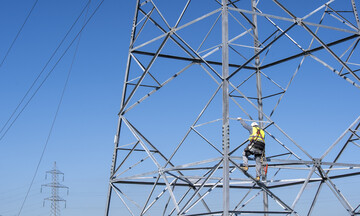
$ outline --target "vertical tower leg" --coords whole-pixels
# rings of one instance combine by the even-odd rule
[[[263,127],[263,109],[262,96],[261,75],[259,67],[260,67],[260,58],[258,55],[255,59],[256,77],[257,97],[258,108],[259,108],[258,114],[259,124],[262,129]],[[253,21],[254,47],[254,55],[258,54],[259,50],[259,44],[257,20],[257,16],[258,15],[254,14],[252,15]],[[268,198],[267,194],[263,191],[263,197],[264,211],[268,211]],[[252,0],[251,2],[252,6],[252,11],[257,13],[256,8],[256,0]],[[266,176],[264,175],[263,174],[262,179],[262,180],[266,180]],[[263,215],[267,216],[267,213]]]
[[[229,85],[227,79],[229,75],[229,61],[228,38],[228,0],[222,0],[222,6],[223,4],[222,11],[222,75],[223,85],[222,83],[223,95],[222,109],[223,115],[223,137],[222,135],[223,153],[224,157],[223,162],[223,216],[229,216]]]

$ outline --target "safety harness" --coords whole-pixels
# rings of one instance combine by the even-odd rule
[[[250,143],[248,147],[249,150],[254,147],[258,149],[263,150],[265,149],[265,142],[264,137],[261,132],[263,130],[256,126],[252,128],[252,133],[249,138]],[[255,131],[253,130],[256,130],[256,134],[255,136]]]

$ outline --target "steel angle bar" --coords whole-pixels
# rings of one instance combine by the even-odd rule
[[[193,131],[197,134],[206,142],[212,147],[219,153],[222,155],[222,152],[213,144],[199,132],[193,127],[191,127]]]
[[[308,212],[307,216],[310,216],[311,215],[315,205],[319,196],[317,195],[319,195],[324,182],[322,181],[321,181],[318,188],[316,192],[313,200]]]
[[[310,53],[310,57],[322,64],[322,65],[326,67],[342,78],[346,81],[349,82],[349,83],[357,88],[360,88],[360,85],[353,81],[343,74],[342,74],[338,71],[329,65],[328,64],[317,57],[311,54]]]
[[[293,210],[295,207],[295,206],[299,200],[305,189],[308,184],[310,179],[314,172],[316,167],[314,166],[313,166],[306,179],[305,179],[304,183],[296,197],[291,207]]]
[[[360,21],[357,9],[356,8],[355,0],[351,0],[352,5],[353,9],[353,13],[356,20],[356,21],[358,28],[358,32],[360,29]]]
[[[232,97],[234,96],[229,95],[231,100],[236,104],[236,106],[242,110],[248,118],[253,119],[250,114],[246,112],[244,108]]]
[[[214,212],[203,213],[189,214],[185,215],[188,216],[201,216],[210,215],[212,216],[217,215],[221,216],[219,215],[223,215],[223,211],[212,211]]]
[[[282,169],[298,170],[310,170],[310,168],[296,167],[291,166],[279,165],[274,164],[274,165],[269,166],[269,168]],[[289,164],[287,165],[291,165],[293,164]]]
[[[237,54],[245,60],[246,60],[248,59],[234,48],[232,47],[234,46],[229,45],[230,50],[231,49]],[[253,66],[255,65],[253,64],[252,64]],[[255,66],[254,69],[255,71]]]
[[[327,2],[311,12],[300,19],[304,20],[316,13],[326,6],[327,7],[329,7],[329,3],[330,4],[336,0],[331,0]]]
[[[287,32],[295,26],[298,24],[294,23],[289,27],[286,30],[280,34],[262,49],[249,59],[241,66],[234,71],[227,79],[228,80],[236,74],[249,63],[258,56],[269,47],[285,34]],[[260,68],[261,70],[261,67]]]
[[[328,176],[322,168],[323,167],[318,167],[321,171],[322,173],[326,178],[325,182],[331,190],[339,200],[340,202],[349,213],[350,213],[354,210],[350,204],[342,194],[340,191]]]
[[[169,171],[173,171],[175,169],[179,169],[189,167],[195,166],[208,163],[212,163],[213,162],[222,160],[222,157],[218,157],[216,158],[212,158],[200,161],[190,163],[176,166],[174,166],[170,168],[164,168],[165,173],[166,172]]]
[[[238,11],[246,20],[252,27],[255,27],[255,24],[242,12]],[[235,8],[239,8],[235,5],[236,4],[234,3],[238,1],[233,2],[229,0],[229,4],[228,5],[232,4],[231,5]],[[229,8],[231,8],[230,6]]]
[[[247,34],[253,30],[251,28],[247,30],[234,37],[227,42],[230,44],[234,41]]]
[[[125,206],[129,212],[130,214],[134,216],[134,214],[126,203],[125,201],[119,193],[118,189],[113,185],[111,183],[111,187],[113,187],[113,189],[117,195],[120,199],[121,201]],[[108,214],[108,211],[107,212]]]
[[[147,206],[154,191],[160,178],[160,175],[158,175],[156,180],[155,183],[154,183],[149,195],[144,205],[140,214],[141,216],[145,214],[146,213],[148,209],[150,209],[153,204],[154,203],[161,197],[158,196],[156,197],[154,201],[154,202],[152,202],[147,208]],[[165,189],[162,191],[165,192]]]
[[[144,16],[142,20],[140,20],[136,25],[136,26],[141,23],[143,19],[147,18],[146,19],[140,29],[130,45],[130,49],[132,49],[134,44],[136,41],[138,37],[141,33],[147,22],[151,16],[151,15],[153,12],[155,8],[153,7],[151,11]]]
[[[208,181],[214,174],[219,168],[222,163],[223,160],[220,160],[218,164],[214,166],[212,170],[208,175],[201,185],[202,186],[198,187],[194,193],[188,200],[185,204],[180,211],[179,215],[186,213],[189,209],[185,210],[190,204],[193,200],[200,192],[200,191]]]
[[[160,87],[157,86],[147,85],[144,85],[140,84],[139,87],[144,87],[156,89]],[[131,83],[127,83],[127,85],[130,85],[135,86],[136,84]]]
[[[219,14],[219,15],[211,27],[201,43],[200,44],[198,48],[197,47],[196,52],[198,52],[202,46],[204,42],[205,42],[215,26],[221,16],[221,14]]]
[[[321,162],[322,165],[326,165],[337,166],[342,166],[354,168],[359,168],[360,166],[360,164],[355,164],[345,163],[341,163],[325,162]]]
[[[231,211],[231,213],[238,214],[265,214],[284,214],[288,215],[294,212],[290,211],[252,211],[248,210],[246,211]]]
[[[195,63],[202,63],[202,60],[198,58],[192,57],[193,58],[177,56],[165,54],[159,54],[158,57],[165,58],[173,59],[178,60],[189,61]],[[136,50],[131,53],[146,55],[153,56],[155,55],[155,53],[142,51]],[[210,64],[211,65],[219,65],[223,64],[221,62],[211,61],[210,60],[206,62]],[[229,67],[240,67],[241,65],[231,63],[230,62]],[[248,69],[256,69],[253,67],[246,66],[243,68]]]
[[[198,54],[201,54],[209,51],[210,50],[215,50],[219,48],[220,46],[220,49],[222,44],[217,44],[213,46],[201,51],[202,52],[198,52],[197,50]],[[206,57],[210,55],[208,54],[206,54]],[[205,58],[204,57],[205,55],[201,57]],[[215,52],[213,51],[212,51],[210,52]],[[219,61],[218,63],[220,63]]]
[[[167,23],[166,19],[165,19],[160,11],[152,0],[150,0],[151,3],[158,13],[163,21],[169,29],[171,29],[170,25]]]
[[[235,87],[238,88],[244,84],[246,82],[253,76],[255,76],[253,75],[257,73],[255,72],[254,72],[249,75],[251,76],[249,76],[245,79],[243,80],[245,81],[243,81],[238,85]],[[235,90],[236,89],[232,90],[229,94],[232,94]]]
[[[183,10],[182,11],[182,12],[177,21],[175,25],[176,28],[178,26],[186,11],[191,1],[192,0],[188,0]]]
[[[277,61],[270,63],[266,65],[261,66],[260,69],[261,70],[265,68],[279,64],[293,59],[296,58],[306,55],[308,55],[314,52],[319,51],[324,49],[323,45],[318,47],[314,48],[310,50],[307,50],[305,51],[294,55]],[[332,42],[325,45],[328,47],[332,47],[330,46],[336,45],[340,43],[345,42],[352,39],[360,37],[357,35],[352,35],[347,37],[346,37]]]
[[[327,171],[332,170],[330,171],[343,170],[351,170],[360,169],[360,163],[358,167],[349,167],[335,168],[330,167],[332,168],[323,168],[323,170]]]
[[[161,175],[163,179],[164,180],[169,193],[174,205],[175,205],[175,207],[178,213],[180,212],[180,209],[176,200],[176,198],[174,194],[172,189],[171,188],[166,176],[164,173],[160,172]]]
[[[131,151],[133,150],[130,148],[124,148],[118,147],[117,150],[126,151]],[[143,152],[146,150],[139,149],[135,149],[132,151],[136,152],[136,151]],[[150,150],[150,152],[156,153],[158,152],[154,150]]]
[[[339,143],[344,136],[348,133],[349,129],[353,128],[357,122],[358,123],[360,120],[360,115],[343,133],[325,152],[321,157],[320,159],[322,160],[335,146]]]
[[[221,50],[219,49],[223,47],[221,45],[217,45],[216,48],[213,49],[209,52],[202,56],[203,60],[204,59],[209,56],[216,52],[216,51]]]
[[[360,206],[360,203],[356,208],[355,207],[353,212],[356,212],[357,210]]]
[[[360,138],[360,137],[357,133],[357,132],[351,129],[348,130],[353,134],[351,135],[353,135],[357,137],[357,138],[351,140],[359,140]]]
[[[183,181],[184,182],[189,184],[190,186],[191,184],[194,189],[195,187],[195,185],[193,185],[192,181],[189,180],[188,177],[192,178],[192,176],[187,176],[183,175],[177,176],[174,174],[170,172],[163,172],[169,175],[169,177],[171,176],[176,179],[179,180]]]
[[[327,4],[327,9],[328,7],[333,13],[332,13],[331,13],[328,11],[326,11],[329,15],[337,20],[351,28],[356,31],[358,30],[356,26],[354,25],[340,14],[328,5]],[[338,16],[336,16],[333,14],[334,13]]]
[[[287,155],[293,155],[289,152],[287,153],[279,154],[271,156],[266,156],[266,158],[271,159],[272,158],[279,157]]]
[[[144,150],[145,150],[147,154],[151,159],[157,167],[159,170],[161,167],[160,165],[148,148],[143,142],[139,136],[136,129],[131,125],[125,117],[122,117],[122,118],[124,122],[130,130],[137,140],[139,140],[140,144]]]
[[[169,204],[171,200],[171,197],[169,197],[167,201],[163,210],[163,212],[162,216],[165,216],[165,214],[168,208]]]
[[[349,141],[358,147],[360,147],[360,144],[357,143],[353,141]]]
[[[259,70],[262,75],[264,76],[270,81],[283,91],[286,91],[286,89],[285,89],[277,83],[263,72],[264,71]]]
[[[122,172],[116,175],[115,178],[117,178],[133,168],[143,162],[148,158],[150,157],[148,156],[142,159],[136,163],[132,165],[126,169]]]
[[[262,97],[261,98],[261,99],[265,99],[273,97],[281,94],[282,96],[285,92],[286,91],[282,91],[277,93],[276,93]]]
[[[140,99],[136,102],[130,106],[125,110],[123,111],[123,115],[125,114],[139,104],[156,92],[162,87],[164,86],[177,77],[192,66],[195,63],[190,63],[190,64],[186,66],[183,68],[178,72],[161,84],[161,86],[155,89],[154,89]]]
[[[215,10],[206,14],[191,21],[185,24],[178,27],[172,29],[173,32],[175,32],[187,27],[191,25],[208,17],[219,12],[221,12],[222,8],[219,8]]]
[[[352,47],[352,48],[348,56],[345,61],[345,63],[350,64],[352,64],[348,62],[353,54],[360,40],[360,38],[359,38],[353,42],[348,48],[348,49],[344,51],[344,53],[339,57],[341,58],[349,51],[351,47]],[[340,75],[341,74],[344,68],[343,66],[340,71]],[[357,71],[353,71],[354,73]]]
[[[115,187],[117,192],[118,191],[120,193],[127,199],[132,203],[138,208],[141,209],[141,207],[138,203],[133,200],[123,192],[117,187],[114,185],[114,189]]]
[[[360,78],[342,61],[325,43],[314,33],[308,28],[306,24],[302,23],[302,25],[306,31],[307,30],[324,48],[342,65],[342,66],[346,68],[348,72],[349,72],[354,76],[356,80],[360,82]]]
[[[245,45],[233,43],[230,43],[230,45],[241,47],[253,49],[254,49],[257,47]],[[256,48],[260,50],[263,48]]]
[[[131,56],[143,71],[144,73],[146,69],[141,62],[137,59],[139,58],[136,58],[131,52],[130,54]],[[160,87],[161,85],[150,72],[148,72],[149,76],[159,85],[156,87]]]
[[[191,127],[194,128],[199,127],[209,124],[223,120],[221,119],[216,119],[214,120],[203,123],[202,123]]]

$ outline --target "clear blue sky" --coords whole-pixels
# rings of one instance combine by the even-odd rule
[[[72,71],[59,113],[44,155],[21,215],[26,216],[48,215],[50,210],[49,201],[42,207],[44,198],[51,196],[51,189],[45,189],[40,193],[40,186],[49,182],[51,178],[45,179],[45,172],[53,168],[53,161],[57,162],[58,169],[65,173],[65,182],[60,182],[70,188],[69,196],[62,190],[60,196],[67,200],[67,208],[62,209],[62,215],[85,215],[89,216],[102,215],[105,209],[108,181],[113,150],[113,142],[117,121],[129,44],[135,1],[106,0],[83,31]],[[274,116],[274,121],[315,157],[319,157],[327,148],[359,115],[359,104],[360,90],[351,85],[320,64],[308,58],[288,91]],[[0,216],[17,215],[30,184],[49,133],[50,129],[75,50],[76,41],[53,71],[39,91],[0,142]],[[0,70],[0,128],[5,123],[45,64],[88,1],[84,0],[39,1]],[[165,97],[170,102],[159,108],[152,106],[162,98],[153,97],[154,104],[147,102],[140,107],[145,111],[138,116],[129,116],[139,125],[142,121],[151,122],[156,118],[156,125],[171,125],[184,119],[184,123],[165,130],[168,139],[175,137],[178,141],[187,129],[181,128],[181,134],[174,133],[183,125],[190,126],[216,87],[213,83],[209,92],[205,83],[195,82],[193,78],[202,79],[205,75],[186,73],[177,83],[168,87],[169,93]],[[0,2],[0,29],[2,29],[0,44],[0,61],[4,58],[6,52],[35,1],[13,0]],[[40,81],[49,72],[79,30],[84,20],[83,15],[42,75]],[[300,16],[308,14],[310,6],[302,10],[299,1],[292,1],[286,5]],[[235,121],[230,131],[241,134],[234,136],[236,141],[243,140],[248,134]],[[155,140],[161,136],[154,131],[154,125],[143,123],[140,127]],[[275,68],[280,72],[289,70],[294,71],[299,61],[290,66],[286,64]],[[92,0],[90,6],[88,16],[93,12],[100,1]],[[191,84],[180,94],[179,89],[188,79]],[[350,154],[348,162],[359,163],[355,156]],[[360,180],[354,178],[343,182],[359,184]],[[244,116],[242,112],[236,111],[230,117]],[[164,16],[170,16],[172,12],[179,8],[172,7]],[[350,196],[351,203],[359,200],[359,196]],[[297,40],[310,35],[293,35]],[[292,52],[282,46],[281,51],[285,54]],[[324,59],[334,62],[329,55],[324,54]],[[358,48],[354,59],[360,59]],[[170,112],[173,109],[182,109],[175,114]],[[171,145],[165,152],[169,153],[174,149]],[[327,35],[328,42],[332,40],[332,35]],[[276,79],[283,75],[272,74]],[[318,1],[317,7],[326,1]],[[161,116],[152,116],[155,111]],[[193,1],[198,7],[201,3]],[[191,38],[191,34],[183,37]],[[212,115],[219,117],[221,113]],[[192,15],[197,11],[191,10]]]

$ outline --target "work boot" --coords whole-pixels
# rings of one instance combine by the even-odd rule
[[[245,171],[248,171],[248,166],[242,166],[240,167],[243,171],[247,172]]]
[[[260,177],[258,175],[255,179],[256,181],[260,181]]]

